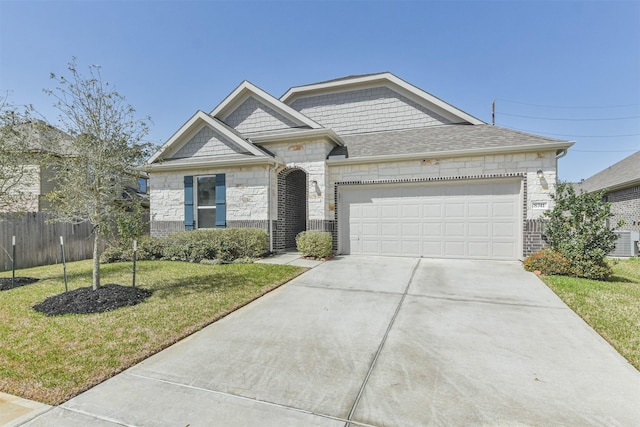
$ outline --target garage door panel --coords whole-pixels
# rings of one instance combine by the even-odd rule
[[[481,218],[485,219],[490,217],[490,203],[484,202],[470,202],[468,205],[468,218]]]
[[[401,218],[406,219],[421,219],[422,215],[422,210],[420,204],[416,203],[409,203],[411,204],[401,205]]]
[[[465,250],[465,246],[466,246],[464,241],[446,241],[444,244],[444,256],[447,257],[464,258],[466,255]]]
[[[468,225],[468,237],[472,238],[476,238],[480,237],[488,240],[491,236],[491,227],[489,223],[483,222],[471,223],[471,221]]]
[[[403,255],[408,256],[421,256],[422,251],[421,250],[421,245],[420,240],[417,239],[413,240],[401,240],[401,251]]]
[[[492,236],[495,238],[507,238],[511,239],[516,237],[517,231],[515,224],[511,223],[497,222],[493,222],[493,231]]]
[[[396,238],[399,234],[400,230],[400,224],[397,222],[384,222],[383,224],[382,222],[380,229],[380,233],[381,237],[385,238],[392,237]]]
[[[445,214],[447,218],[465,218],[465,204],[461,202],[445,202]]]
[[[489,258],[491,253],[490,248],[490,243],[485,241],[483,242],[469,242],[468,247],[468,256],[478,258]]]
[[[357,218],[360,219],[379,218],[380,216],[380,211],[381,207],[377,205],[362,205]]]
[[[439,218],[442,216],[443,206],[442,201],[438,201],[426,202],[422,204],[422,212],[423,218]]]
[[[507,259],[511,257],[513,253],[517,250],[516,245],[512,242],[493,242],[492,249],[493,257]]]
[[[420,239],[421,233],[421,224],[417,222],[403,222],[401,225],[401,232],[400,237],[407,239]]]
[[[429,257],[442,257],[443,250],[443,242],[439,241],[427,241],[423,240],[422,245],[422,256]]]
[[[401,207],[396,204],[390,204],[384,203],[380,208],[380,217],[383,219],[398,219],[402,217],[401,211]]]
[[[339,231],[342,253],[354,253],[388,255],[491,259],[516,259],[521,256],[522,220],[521,181],[475,181],[442,183],[370,186],[366,185],[340,188]]]
[[[443,234],[443,225],[440,221],[436,223],[422,223],[422,234],[423,238],[441,238]]]
[[[515,202],[493,202],[493,217],[502,217],[511,218],[514,216],[516,209]]]
[[[445,236],[448,238],[465,237],[466,229],[466,223],[455,223],[451,222],[445,224]]]
[[[381,232],[382,224],[378,222],[366,222],[361,224],[361,234],[363,238],[372,239],[376,239],[380,236]]]

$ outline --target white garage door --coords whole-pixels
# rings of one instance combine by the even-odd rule
[[[339,187],[339,219],[340,253],[379,255],[513,260],[521,257],[521,180],[480,180],[448,183],[427,183],[392,185],[365,185],[343,186]]]

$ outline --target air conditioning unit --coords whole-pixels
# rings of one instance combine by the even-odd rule
[[[616,241],[616,246],[614,250],[610,253],[610,256],[617,257],[629,257],[638,256],[640,253],[640,231],[617,231],[615,232],[618,236],[618,239]]]

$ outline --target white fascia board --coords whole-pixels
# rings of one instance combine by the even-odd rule
[[[152,163],[160,159],[162,155],[178,141],[186,132],[190,131],[196,122],[200,119],[200,115],[205,113],[199,110],[189,119],[158,149],[155,154],[148,159],[147,163],[151,164]]]
[[[416,153],[392,155],[386,155],[339,159],[326,159],[328,165],[344,165],[374,163],[379,163],[399,161],[430,159],[436,159],[485,155],[530,152],[540,151],[565,150],[574,144],[572,141],[567,143],[549,144],[539,144],[523,146],[501,147],[481,148],[477,149],[457,150],[442,151],[422,153]]]
[[[181,142],[186,142],[190,138],[186,138],[197,127],[203,124],[207,124],[230,140],[233,143],[241,147],[247,151],[257,156],[265,156],[265,153],[250,143],[242,139],[219,123],[210,116],[202,111],[198,110],[156,153],[148,160],[149,165],[159,160],[164,153],[169,149],[174,148],[179,148]]]
[[[355,89],[359,87],[376,86],[381,83],[394,91],[400,89],[400,93],[415,102],[431,109],[453,121],[459,120],[473,124],[484,124],[486,123],[411,84],[399,78],[391,73],[383,73],[373,75],[358,77],[352,79],[348,79],[291,88],[280,99],[283,103],[289,104],[299,97],[306,93],[320,92],[325,93],[342,92],[347,88],[351,88]]]
[[[321,128],[323,129],[318,129],[302,130],[294,132],[268,134],[255,136],[250,138],[254,144],[265,144],[297,140],[307,140],[317,138],[327,138],[336,144],[336,145],[343,146],[344,144],[343,140],[331,129]]]
[[[283,163],[274,158],[268,157],[240,159],[214,159],[190,159],[186,161],[178,161],[163,163],[157,163],[147,166],[146,171],[152,173],[155,171],[167,171],[186,170],[210,167],[231,167],[240,166],[263,165],[280,165]]]
[[[313,129],[318,129],[323,127],[319,124],[287,105],[250,82],[245,80],[210,113],[211,116],[216,117],[225,122],[228,117],[235,109],[239,105],[252,95],[260,101],[292,120],[302,125],[308,126]]]

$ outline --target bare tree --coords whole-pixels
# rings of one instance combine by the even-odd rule
[[[89,66],[89,74],[85,76],[78,71],[75,58],[68,64],[69,78],[51,73],[51,78],[57,82],[54,90],[44,90],[56,99],[55,105],[60,112],[59,125],[73,140],[71,155],[58,158],[55,167],[56,189],[47,195],[55,220],[74,223],[90,222],[94,227],[93,274],[93,289],[100,287],[100,272],[99,259],[103,239],[113,233],[119,219],[133,211],[140,200],[131,192],[131,187],[136,187],[140,171],[138,167],[149,156],[151,144],[142,141],[149,129],[149,118],[139,119],[131,105],[127,104],[124,97],[102,78],[99,66]]]

